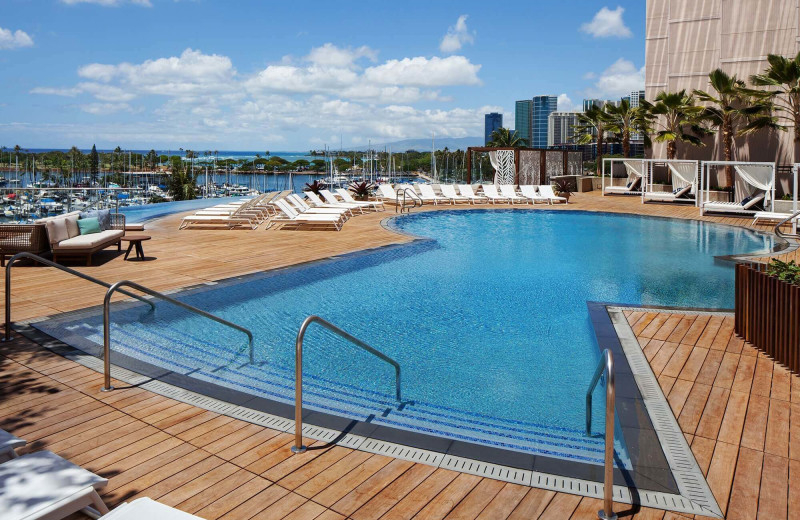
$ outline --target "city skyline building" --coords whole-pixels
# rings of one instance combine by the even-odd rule
[[[532,100],[518,100],[515,104],[515,131],[519,137],[525,141],[526,146],[531,146],[531,132]]]
[[[573,111],[556,111],[549,114],[547,147],[555,147],[574,144],[572,140],[575,133],[575,128],[578,124],[578,117],[581,112]]]
[[[488,145],[491,140],[492,133],[503,126],[503,115],[500,113],[493,112],[491,113],[485,114],[485,126],[484,130],[485,134],[484,145]]]
[[[542,95],[538,96],[534,96],[532,100],[531,127],[531,139],[528,145],[533,148],[546,148],[548,141],[548,134],[549,118],[550,114],[557,111],[557,96],[547,95]]]

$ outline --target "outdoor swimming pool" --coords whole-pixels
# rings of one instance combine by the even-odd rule
[[[738,228],[691,221],[568,211],[475,210],[420,213],[393,219],[391,227],[427,239],[407,245],[380,249],[238,279],[179,293],[180,299],[251,329],[255,335],[255,364],[250,364],[243,335],[160,302],[154,314],[138,303],[112,309],[112,342],[114,351],[203,381],[283,403],[293,403],[294,338],[305,316],[316,313],[397,360],[403,369],[403,406],[394,401],[394,369],[313,325],[305,338],[305,402],[308,409],[414,432],[532,454],[597,464],[602,463],[602,439],[584,437],[584,393],[600,356],[587,311],[587,301],[726,309],[733,306],[733,265],[714,256],[770,250],[772,238]],[[72,345],[94,353],[102,343],[102,320],[98,309],[59,316],[34,326]],[[627,464],[626,447],[618,442],[618,459]],[[596,413],[594,431],[602,431],[602,413]],[[598,390],[597,410],[603,401]]]

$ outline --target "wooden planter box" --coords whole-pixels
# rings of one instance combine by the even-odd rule
[[[795,373],[800,373],[800,286],[787,283],[762,271],[763,265],[756,268],[747,264],[737,264],[735,284],[735,333]]]

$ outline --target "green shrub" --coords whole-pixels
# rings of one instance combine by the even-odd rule
[[[791,284],[800,285],[800,268],[793,259],[787,263],[773,258],[767,269],[767,274],[778,277],[781,280]]]

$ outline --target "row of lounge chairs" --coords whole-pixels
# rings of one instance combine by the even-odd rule
[[[203,520],[198,517],[146,498],[140,498],[119,506],[111,512],[97,492],[108,484],[107,479],[78,466],[50,451],[39,451],[19,455],[16,450],[25,447],[26,442],[0,428],[0,517],[4,520],[20,520],[35,519],[60,520],[80,511],[93,518],[104,520]]]
[[[255,229],[264,222],[268,222],[266,229],[277,227],[305,228],[310,227],[331,227],[338,231],[350,217],[370,211],[381,211],[385,209],[382,201],[356,201],[346,189],[337,189],[335,194],[328,190],[321,190],[320,196],[312,192],[305,192],[306,199],[290,191],[272,192],[247,200],[238,201],[201,210],[182,219],[179,229],[184,229],[193,226],[223,226],[229,229],[238,228]]]
[[[441,194],[435,193],[433,185],[427,184],[409,185],[399,184],[395,186],[388,184],[380,184],[378,188],[377,198],[381,201],[395,203],[404,197],[413,199],[421,203],[444,204],[454,205],[458,203],[479,204],[491,203],[528,204],[542,203],[551,204],[558,202],[567,203],[567,199],[556,195],[551,185],[521,185],[518,192],[516,185],[499,185],[489,184],[479,185],[480,191],[477,195],[472,185],[466,184],[453,185],[445,184],[439,185]]]

